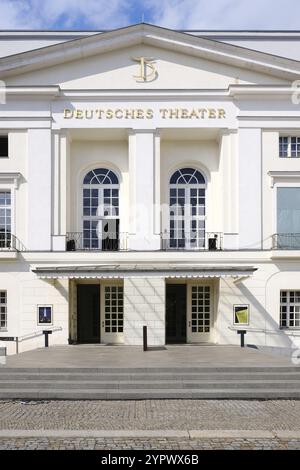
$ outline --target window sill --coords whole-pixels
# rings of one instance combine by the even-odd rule
[[[300,327],[280,327],[279,329],[282,331],[292,331],[290,332],[296,331],[300,331]]]

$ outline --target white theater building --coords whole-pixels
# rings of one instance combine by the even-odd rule
[[[0,117],[0,337],[9,354],[44,346],[43,330],[52,330],[50,345],[90,343],[142,345],[143,326],[147,326],[149,345],[196,343],[239,344],[238,330],[246,330],[246,342],[257,346],[288,349],[300,347],[300,108],[295,80],[300,79],[300,32],[180,32],[144,24],[106,32],[0,32],[0,68],[1,92]]]

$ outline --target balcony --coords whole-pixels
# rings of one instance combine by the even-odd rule
[[[0,232],[0,251],[25,251],[25,247],[23,245],[18,239],[16,236],[11,233],[7,232]]]
[[[181,238],[175,238],[174,235],[167,232],[161,233],[161,250],[164,251],[170,250],[181,251],[219,251],[223,249],[223,234],[220,232],[193,232],[189,233],[185,232]],[[66,251],[129,251],[128,233],[123,232],[119,233],[113,232],[106,232],[102,238],[96,236],[93,238],[84,235],[84,232],[68,232],[66,238]],[[130,249],[134,250],[134,246]]]
[[[162,246],[162,250],[173,250],[180,251],[184,250],[207,251],[217,251],[223,249],[223,234],[220,232],[206,232],[202,231],[184,232],[179,231],[179,235],[176,236],[176,232],[165,232],[161,234]]]
[[[299,250],[300,248],[300,233],[277,233],[272,236],[272,249],[275,250]]]
[[[66,251],[122,251],[128,251],[128,233],[122,232],[118,233],[114,232],[106,232],[102,238],[97,236],[91,237],[89,232],[86,236],[84,232],[68,232],[66,238]]]

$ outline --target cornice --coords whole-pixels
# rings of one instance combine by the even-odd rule
[[[0,59],[0,79],[8,76],[21,74],[30,71],[37,70],[72,61],[138,44],[146,44],[168,49],[198,57],[251,70],[259,71],[263,73],[287,79],[296,79],[300,74],[300,62],[222,42],[160,27],[146,24],[140,24],[107,32],[95,34],[79,38],[6,57]]]
[[[20,177],[21,179],[21,174],[18,172],[0,172],[0,183],[10,182],[8,183],[13,184],[14,184],[14,188],[17,189],[18,189],[19,185]]]
[[[284,96],[290,96],[295,92],[299,92],[300,89],[292,86],[282,85],[229,85],[228,90],[228,95],[230,96],[240,98],[238,97],[251,96],[256,95],[261,97],[275,95],[278,97],[279,95]]]
[[[291,179],[299,181],[300,179],[300,171],[284,171],[281,170],[277,171],[270,171],[269,170],[268,175],[270,178],[270,187],[273,188],[276,181],[284,179]]]
[[[34,96],[39,98],[39,97],[43,99],[47,98],[52,99],[59,96],[60,92],[60,87],[56,85],[51,86],[9,86],[5,87],[5,93],[7,96],[18,97]]]

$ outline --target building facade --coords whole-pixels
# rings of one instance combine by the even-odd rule
[[[191,343],[239,344],[238,330],[247,330],[247,342],[257,346],[289,350],[300,346],[300,113],[298,89],[300,75],[299,32],[180,32],[143,24],[117,30],[102,32],[1,32],[0,37],[0,325],[0,338],[10,354],[43,346],[43,330],[52,330],[51,344],[93,343],[142,345],[144,325],[148,327],[148,344]]]

